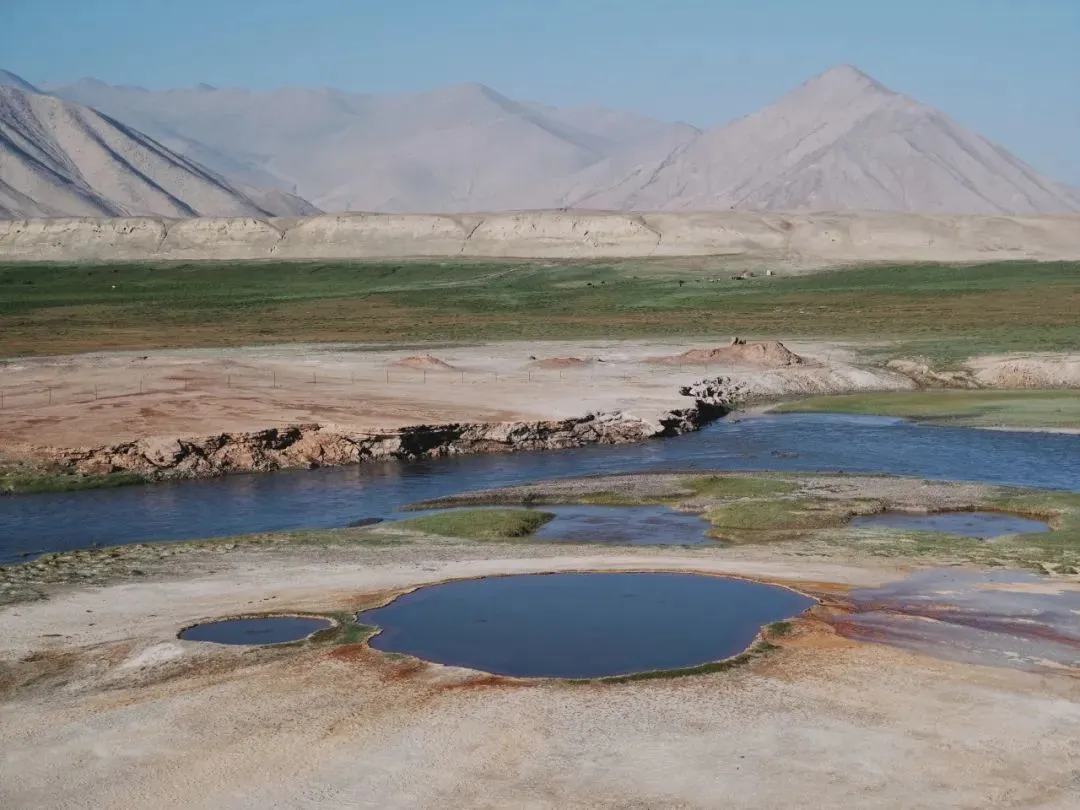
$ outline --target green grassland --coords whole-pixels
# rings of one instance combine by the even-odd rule
[[[1038,391],[947,390],[941,391],[896,392],[820,397],[779,405],[776,410],[788,412],[823,412],[904,417],[932,423],[976,427],[1013,427],[1047,429],[1080,429],[1080,393],[1068,390]]]
[[[523,260],[472,262],[261,262],[79,265],[32,264],[0,266],[0,356],[67,353],[94,350],[232,346],[274,342],[341,341],[385,342],[669,336],[730,336],[819,337],[895,343],[889,354],[919,354],[945,362],[988,351],[1069,349],[1080,343],[1080,263],[1011,262],[973,266],[874,266],[796,275],[764,276],[764,265],[753,279],[733,281],[722,259],[680,265],[671,261],[541,262]]]

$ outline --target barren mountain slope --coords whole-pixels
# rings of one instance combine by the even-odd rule
[[[243,187],[170,150],[145,135],[84,106],[9,86],[0,86],[0,217],[158,215],[167,217],[301,215],[317,212],[313,206],[291,195]]]
[[[1080,204],[1066,188],[1042,176],[1015,157],[932,108],[887,89],[853,67],[841,66],[822,74],[760,112],[714,130],[658,159],[594,186],[567,197],[566,205],[604,209],[651,210],[727,209],[794,210],[874,209],[879,210],[982,213],[1054,213],[1080,210]]]
[[[589,107],[561,109],[516,102],[478,84],[453,85],[425,93],[394,96],[352,94],[330,89],[285,89],[269,92],[203,86],[165,91],[111,86],[89,78],[72,84],[50,87],[55,94],[95,107],[150,134],[182,153],[199,160],[229,176],[287,189],[294,189],[327,210],[452,211],[557,206],[563,189],[556,181],[649,141],[662,143],[639,159],[665,153],[697,130],[682,124],[671,125],[644,116]],[[185,138],[214,154],[194,151]]]

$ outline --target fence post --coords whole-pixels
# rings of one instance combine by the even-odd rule
[[[386,383],[389,384],[390,380],[390,375],[389,368],[387,368],[385,373],[386,377]]]
[[[276,388],[276,370],[272,372],[272,388]]]
[[[48,404],[51,405],[52,403],[52,386],[48,387]]]

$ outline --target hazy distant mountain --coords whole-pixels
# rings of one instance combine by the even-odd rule
[[[12,87],[26,92],[35,93],[40,93],[40,90],[19,76],[4,69],[0,69],[0,86]]]
[[[1047,213],[1080,210],[1079,202],[1065,187],[1042,176],[1009,153],[928,106],[891,91],[851,66],[840,66],[818,76],[764,110],[709,132],[666,155],[569,197],[566,205],[595,208],[684,210],[695,209],[835,210],[840,209],[982,213]]]
[[[48,95],[25,91],[13,80],[0,87],[0,213],[1,217],[112,215],[158,215],[171,217],[299,215],[318,212],[310,203],[279,191],[243,187],[172,151],[147,136],[90,108]]]
[[[190,88],[153,92],[86,79],[73,84],[49,87],[56,94],[96,108],[150,134],[173,148],[233,177],[238,174],[222,161],[226,156],[249,172],[259,171],[274,179],[260,182],[299,192],[326,210],[439,211],[552,205],[558,195],[557,181],[648,140],[696,130],[683,124],[671,125],[643,116],[588,107],[562,110],[513,101],[479,84],[456,85],[416,95],[386,96],[350,94],[328,89],[286,89],[263,93],[239,89]],[[218,157],[197,153],[177,139],[181,136],[217,153]],[[536,188],[551,189],[538,198]]]
[[[841,66],[822,74],[760,112],[705,133],[684,124],[669,124],[636,114],[589,106],[562,109],[514,101],[482,85],[457,85],[422,94],[395,96],[359,95],[327,89],[285,89],[269,92],[207,86],[154,92],[135,86],[111,86],[92,79],[43,89],[94,108],[157,139],[169,149],[236,181],[300,193],[326,210],[459,211],[554,207],[671,210],[702,209],[863,209],[981,213],[1054,213],[1080,210],[1079,193],[1042,176],[1015,157],[928,106],[887,89],[853,67]]]

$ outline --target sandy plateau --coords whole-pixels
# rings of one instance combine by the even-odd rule
[[[714,360],[656,363],[655,359],[716,346],[716,339],[693,340],[531,342],[434,347],[294,346],[242,349],[156,351],[149,354],[121,353],[11,361],[0,367],[4,400],[0,429],[0,445],[13,451],[35,447],[90,447],[153,437],[209,436],[217,433],[253,431],[293,424],[319,424],[374,433],[419,424],[567,419],[593,412],[624,411],[646,419],[690,403],[678,389],[706,377],[726,376],[760,397],[915,387],[905,375],[859,365],[853,352],[835,344],[793,342],[784,344],[808,360],[804,365],[764,367],[754,351],[746,364],[732,363],[728,346]]]

